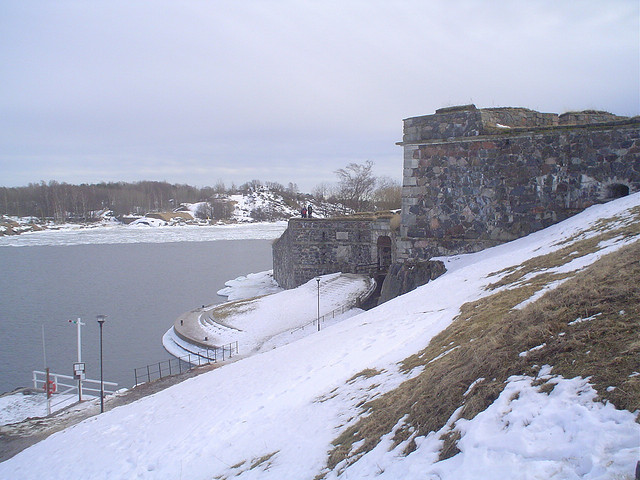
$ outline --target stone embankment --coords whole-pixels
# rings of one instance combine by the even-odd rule
[[[387,267],[392,261],[391,233],[394,214],[390,212],[377,212],[350,216],[319,219],[314,218],[310,219],[297,218],[289,220],[288,227],[281,237],[273,243],[273,266],[275,280],[284,288],[294,288],[318,276],[336,272],[351,273],[374,273],[377,268]]]

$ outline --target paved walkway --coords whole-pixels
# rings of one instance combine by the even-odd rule
[[[288,330],[292,330],[314,322],[318,315],[318,294],[320,298],[320,316],[331,314],[338,310],[344,311],[357,305],[371,295],[375,288],[375,281],[366,275],[346,274],[338,273],[321,277],[318,292],[318,284],[313,280],[297,288],[254,299],[239,300],[216,305],[204,305],[183,314],[174,321],[174,330],[178,337],[200,348],[216,348],[237,341],[241,342],[248,337],[265,339]]]

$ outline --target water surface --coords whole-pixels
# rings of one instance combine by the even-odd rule
[[[226,299],[215,294],[226,281],[248,273],[271,269],[271,240],[248,240],[186,241],[170,243],[136,243],[51,245],[22,247],[0,247],[0,393],[30,384],[31,371],[44,369],[42,330],[44,324],[47,362],[52,371],[70,375],[76,358],[76,327],[67,321],[80,316],[87,325],[82,328],[83,344],[83,360],[87,365],[87,377],[99,379],[99,331],[96,314],[108,315],[103,331],[105,380],[116,381],[122,386],[130,386],[134,383],[133,368],[169,358],[161,343],[161,337],[181,313],[204,304],[218,303]]]

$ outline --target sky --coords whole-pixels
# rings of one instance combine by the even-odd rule
[[[351,163],[374,162],[374,175],[402,178],[402,119],[431,113],[442,107],[472,103],[479,107],[519,106],[547,112],[594,109],[630,116],[640,114],[640,8],[637,0],[579,1],[546,1],[351,0],[137,1],[68,1],[0,0],[0,186],[20,186],[48,180],[71,183],[154,180],[205,186],[223,182],[228,186],[254,180],[297,184],[301,191],[310,192],[320,183],[336,183],[335,171]]]

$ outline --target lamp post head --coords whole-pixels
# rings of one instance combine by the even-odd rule
[[[96,316],[97,318],[98,323],[102,326],[103,323],[105,322],[107,315],[106,315],[101,314]]]

